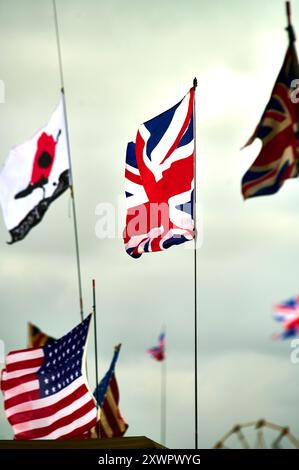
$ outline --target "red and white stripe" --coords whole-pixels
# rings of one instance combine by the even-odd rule
[[[117,382],[114,374],[111,378],[104,402],[103,402],[100,413],[100,437],[105,438],[120,437],[124,435],[128,428],[128,425],[123,418],[120,412],[119,405],[119,391]]]
[[[1,388],[4,395],[4,406],[6,415],[14,431],[15,439],[66,439],[80,435],[95,425],[96,421],[96,408],[95,401],[82,375],[66,387],[48,397],[41,398],[37,372],[43,363],[44,353],[42,348],[36,348],[9,353],[6,358],[6,367],[2,372]]]

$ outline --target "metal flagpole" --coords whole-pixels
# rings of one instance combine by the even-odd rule
[[[286,11],[287,17],[288,27],[292,26],[291,25],[291,3],[290,1],[286,1]]]
[[[167,371],[166,364],[166,349],[164,345],[164,359],[161,362],[161,444],[165,446],[166,442],[166,369]],[[165,336],[166,334],[166,328],[164,325],[162,328],[162,333],[163,331]],[[164,340],[164,344],[165,344],[165,338]]]
[[[70,171],[70,182],[69,180],[71,196],[73,215],[76,256],[77,272],[78,279],[79,299],[80,313],[81,321],[83,321],[83,297],[82,292],[81,271],[80,262],[79,245],[78,234],[77,221],[75,199],[73,181],[73,177],[71,157],[70,141],[69,134],[67,114],[65,96],[64,81],[61,50],[59,34],[57,11],[56,4],[56,0],[52,0],[53,2],[54,19],[55,25],[57,47],[59,66],[61,89],[62,94],[64,115],[66,131],[66,138],[68,155]]]
[[[99,403],[99,399],[98,401],[99,395],[98,397],[99,393],[98,387],[99,383],[98,368],[98,354],[97,333],[97,328],[96,307],[96,292],[95,281],[93,278],[92,282],[93,298],[93,306],[94,328],[94,337],[95,359],[95,367],[96,389],[96,399],[97,413],[98,415]],[[96,430],[98,439],[100,437],[99,432],[99,423],[97,419]]]
[[[194,227],[194,383],[195,405],[195,449],[198,449],[198,402],[197,400],[198,390],[197,359],[197,345],[198,341],[197,336],[197,235],[196,212],[196,200],[197,202],[196,193],[196,104],[195,95],[197,84],[197,78],[195,77],[193,81],[194,93],[193,116],[193,124],[194,146],[194,195],[193,199],[194,205],[193,209]]]
[[[296,39],[294,30],[292,25],[291,12],[291,3],[290,1],[286,1],[286,9],[287,21],[288,25],[287,25],[286,29],[288,33],[290,43],[296,42],[295,41]]]

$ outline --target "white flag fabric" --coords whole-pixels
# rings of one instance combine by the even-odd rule
[[[11,243],[21,240],[27,235],[31,228],[40,222],[51,203],[69,187],[70,174],[63,101],[63,95],[61,95],[59,103],[46,126],[41,129],[29,140],[22,144],[12,148],[0,174],[0,198],[5,224],[11,235]]]

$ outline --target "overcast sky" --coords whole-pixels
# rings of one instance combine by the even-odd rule
[[[85,312],[89,312],[92,304],[91,279],[97,279],[98,331],[100,370],[101,376],[109,365],[115,344],[122,342],[123,346],[117,367],[121,411],[129,426],[128,435],[143,435],[160,442],[160,365],[147,355],[146,349],[154,345],[163,324],[167,325],[167,447],[184,448],[194,447],[194,292],[192,243],[133,260],[126,254],[120,238],[99,240],[96,236],[96,207],[102,202],[116,204],[123,197],[126,142],[135,138],[138,125],[163,111],[180,100],[192,85],[193,76],[198,76],[197,115],[198,221],[202,227],[198,254],[199,414],[199,447],[211,447],[233,424],[264,418],[290,427],[299,436],[299,413],[298,408],[299,366],[290,362],[290,342],[272,342],[271,335],[281,327],[271,319],[271,305],[298,293],[299,266],[299,181],[288,181],[277,195],[243,202],[240,190],[241,169],[245,169],[249,156],[238,151],[252,134],[266,103],[282,62],[287,45],[283,0],[213,0],[112,0],[108,2],[92,0],[57,0],[78,218]],[[26,347],[27,321],[32,321],[52,336],[60,337],[80,321],[74,246],[69,192],[52,205],[43,222],[31,231],[25,240],[10,246],[4,243],[10,238],[0,217],[0,338],[4,341],[6,351]],[[11,146],[22,143],[47,122],[58,101],[60,88],[52,4],[50,0],[0,0],[0,76],[6,87],[5,103],[0,105],[0,164],[4,163]],[[0,411],[0,438],[12,438],[11,428]],[[299,5],[293,2],[294,25],[299,35]],[[90,343],[88,360],[92,387],[93,349]]]

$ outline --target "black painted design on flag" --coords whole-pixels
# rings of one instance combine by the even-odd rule
[[[70,173],[68,168],[60,175],[58,183],[53,194],[49,197],[43,198],[25,217],[19,224],[17,227],[13,228],[10,232],[12,238],[10,242],[6,242],[9,244],[12,244],[23,239],[33,227],[37,225],[43,219],[44,215],[53,201],[58,198],[61,194],[65,192],[70,185]]]

